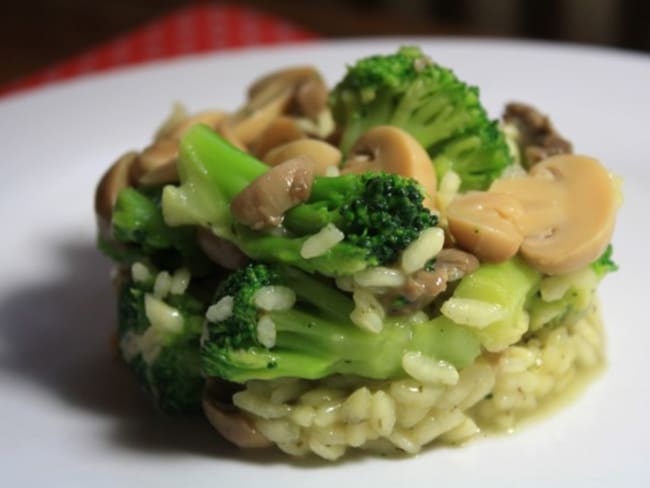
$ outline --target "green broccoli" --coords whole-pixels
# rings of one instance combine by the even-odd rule
[[[437,217],[423,206],[423,195],[417,181],[408,178],[381,173],[332,177],[315,177],[309,200],[289,210],[284,217],[283,226],[290,234],[256,231],[236,222],[230,210],[230,204],[233,198],[257,177],[268,171],[269,167],[231,145],[206,127],[196,126],[187,132],[181,143],[181,155],[179,165],[181,186],[166,186],[163,192],[162,205],[165,220],[172,225],[194,224],[209,227],[217,235],[231,241],[250,257],[258,261],[283,262],[310,272],[317,272],[330,276],[348,275],[370,266],[395,262],[401,251],[417,238],[422,230],[437,225]],[[301,253],[305,241],[329,224],[335,225],[346,237],[322,255],[305,258]]]
[[[448,170],[453,170],[461,177],[461,191],[487,189],[493,181],[499,177],[506,166],[510,165],[511,161],[503,135],[498,126],[497,122],[493,121],[474,131],[469,131],[446,141],[438,146],[429,149],[438,178],[441,179]]]
[[[552,280],[565,286],[558,287],[563,290],[563,295],[552,299],[543,299],[540,290],[531,298],[529,308],[531,330],[536,330],[542,327],[552,327],[568,323],[575,322],[588,313],[594,302],[599,281],[609,273],[617,271],[619,266],[612,260],[613,249],[611,243],[599,258],[583,269],[564,275],[546,277],[545,280]]]
[[[395,55],[377,55],[359,60],[355,65],[348,67],[347,74],[333,89],[329,101],[335,121],[342,129],[341,149],[346,154],[358,137],[370,128],[380,125],[391,125],[399,127],[411,134],[431,155],[440,177],[450,168],[461,176],[462,190],[485,189],[511,162],[505,139],[497,127],[496,122],[491,122],[480,102],[478,88],[468,86],[456,78],[453,72],[432,62],[417,47],[403,47]]]
[[[349,316],[355,306],[351,299],[328,283],[293,268],[281,265],[253,264],[236,271],[225,280],[214,299],[215,306],[221,309],[217,317],[211,317],[209,308],[202,350],[204,375],[241,383],[253,379],[273,379],[283,377],[315,379],[338,373],[378,379],[385,379],[407,376],[402,367],[402,359],[405,352],[419,352],[432,359],[448,361],[459,369],[470,364],[480,352],[479,342],[473,333],[442,316],[419,324],[405,316],[386,319],[381,332],[375,333],[363,330],[351,322]],[[260,307],[258,291],[272,288],[276,294],[281,287],[296,299],[277,307]]]
[[[606,249],[600,257],[595,261],[591,265],[592,269],[597,273],[598,278],[602,278],[607,274],[618,270],[618,265],[614,262],[612,258],[613,251],[613,247],[610,243]]]
[[[121,264],[129,265],[136,261],[145,259],[160,268],[170,270],[180,267],[187,267],[196,275],[207,275],[213,270],[214,266],[197,245],[195,229],[190,227],[172,227],[165,224],[160,206],[162,188],[126,188],[119,193],[112,217],[112,230],[114,242],[100,241],[99,246],[102,251]]]
[[[200,339],[206,305],[186,292],[179,294],[170,293],[164,298],[157,298],[154,293],[155,278],[152,272],[138,263],[144,276],[136,280],[130,279],[121,286],[118,298],[118,334],[120,350],[126,363],[135,374],[141,386],[154,400],[159,409],[167,413],[192,413],[200,411],[201,394],[204,382],[201,372],[200,353]]]

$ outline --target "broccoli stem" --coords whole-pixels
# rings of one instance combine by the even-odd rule
[[[214,299],[216,303],[227,295],[233,298],[232,314],[219,322],[207,322],[205,339],[202,346],[203,372],[207,375],[241,383],[255,379],[274,379],[288,376],[315,380],[333,374],[348,374],[377,379],[386,379],[407,377],[401,363],[406,352],[418,352],[429,359],[446,361],[458,368],[464,368],[480,354],[480,343],[475,333],[443,316],[417,323],[410,317],[397,316],[384,319],[382,330],[376,334],[360,328],[351,321],[350,315],[355,306],[350,296],[337,289],[330,281],[318,278],[291,267],[254,264],[236,271],[228,277]],[[254,297],[259,289],[273,285],[288,287],[296,293],[296,300],[291,309],[263,311],[257,307]],[[261,321],[269,318],[273,324],[273,343],[261,342],[259,329]]]
[[[310,273],[317,272],[328,276],[349,275],[367,268],[367,254],[365,250],[356,246],[341,242],[323,254],[319,256],[308,259],[303,258],[301,254],[302,247],[309,236],[301,237],[291,237],[267,235],[262,235],[241,227],[238,230],[237,246],[247,255],[253,259],[257,260],[283,263],[297,267]]]
[[[291,209],[285,213],[283,224],[290,231],[300,235],[311,234],[317,232],[330,223],[339,226],[342,219],[339,210],[340,205],[345,201],[345,196],[359,191],[360,187],[359,178],[355,175],[344,175],[335,177],[318,177],[314,179],[309,200],[305,203]]]
[[[203,125],[188,132],[181,145],[181,157],[202,168],[215,183],[229,202],[257,177],[268,171],[269,167],[249,154],[240,150],[221,137],[215,137],[214,132]]]
[[[271,379],[289,376],[310,379],[320,378],[333,374],[348,374],[377,379],[406,377],[402,362],[405,352],[419,352],[430,359],[447,361],[456,367],[461,368],[471,363],[480,352],[480,343],[475,333],[442,316],[423,322],[415,323],[412,317],[391,317],[384,320],[383,327],[379,333],[373,333],[356,326],[349,317],[355,305],[349,296],[335,288],[330,281],[323,280],[286,266],[269,267],[257,263],[232,274],[217,295],[215,301],[230,295],[234,301],[232,315],[221,321],[207,324],[207,335],[202,347],[203,369],[205,374],[236,382],[243,382],[254,379]],[[296,294],[296,301],[292,309],[263,312],[258,309],[253,298],[260,286],[279,285],[291,288]],[[258,328],[262,316],[270,318],[275,330],[273,346],[264,345],[259,341]]]
[[[100,242],[100,249],[122,264],[129,265],[138,260],[146,259],[159,268],[170,270],[183,266],[188,268],[196,275],[206,275],[213,271],[214,266],[196,244],[195,229],[186,226],[171,227],[164,221],[160,205],[160,188],[137,189],[133,188],[126,188],[119,193],[112,218],[113,237],[121,247],[105,240]]]
[[[471,363],[480,352],[478,340],[470,331],[455,324],[442,316],[420,324],[409,324],[404,318],[392,318],[386,321],[382,332],[375,334],[362,330],[349,322],[332,320],[294,309],[269,314],[276,327],[277,339],[275,347],[271,350],[258,347],[232,352],[227,358],[217,353],[210,353],[210,344],[204,357],[204,371],[209,375],[219,376],[235,382],[243,382],[253,379],[273,379],[283,377],[298,377],[308,379],[316,379],[335,374],[351,374],[374,379],[389,379],[407,376],[402,367],[402,358],[405,352],[421,352],[428,357],[449,362],[459,369]]]
[[[298,300],[309,303],[318,309],[324,316],[341,321],[347,321],[354,307],[352,301],[335,287],[331,281],[327,282],[299,271],[293,268],[286,266],[278,267],[278,272],[284,282],[290,283],[292,288],[296,294]]]
[[[542,275],[519,258],[516,257],[501,263],[484,263],[473,273],[463,278],[454,291],[454,298],[468,298],[499,305],[505,312],[502,318],[481,329],[477,329],[476,334],[484,348],[493,352],[497,352],[518,341],[528,330],[529,322],[525,308],[528,302],[538,288]]]
[[[310,204],[308,203],[293,208],[285,213],[283,224],[286,229],[295,234],[300,235],[314,234],[330,223],[337,225],[340,220],[340,214],[336,211],[330,210],[326,202],[319,202]]]
[[[179,171],[181,186],[168,185],[163,190],[162,205],[165,221],[170,225],[196,224],[211,228],[218,235],[225,238],[232,237],[233,219],[230,212],[230,203],[233,198],[257,177],[268,171],[268,167],[248,154],[241,151],[204,126],[196,126],[189,129],[181,141]]]
[[[296,310],[270,313],[278,331],[276,347],[272,350],[273,360],[279,370],[294,371],[295,366],[284,357],[285,352],[293,353],[298,352],[302,355],[317,359],[311,373],[317,375],[307,379],[314,379],[337,373],[344,374],[353,374],[379,379],[400,376],[401,372],[401,359],[404,352],[409,349],[411,329],[396,321],[384,325],[384,330],[379,334],[372,334],[351,324],[348,319],[343,322],[320,319]]]

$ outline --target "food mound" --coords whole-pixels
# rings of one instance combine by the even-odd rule
[[[189,115],[178,105],[145,150],[126,153],[102,176],[96,194],[100,249],[114,261],[119,317],[117,333],[120,354],[159,409],[169,413],[203,413],[224,438],[243,448],[275,446],[295,457],[311,453],[332,461],[354,448],[380,453],[418,453],[427,443],[459,444],[484,431],[509,430],[603,364],[603,336],[595,291],[602,277],[615,269],[610,242],[621,197],[618,182],[595,158],[573,154],[571,145],[538,110],[520,103],[507,104],[502,121],[489,120],[477,90],[411,46],[357,61],[331,91],[313,67],[292,67],[263,76],[250,86],[244,106],[235,112],[209,111]]]

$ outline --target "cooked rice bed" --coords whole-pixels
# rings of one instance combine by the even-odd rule
[[[452,386],[428,384],[410,378],[387,382],[340,376],[311,381],[290,378],[272,381],[251,381],[234,398],[235,404],[250,415],[257,429],[287,454],[299,456],[312,452],[325,459],[334,460],[343,455],[350,446],[381,453],[406,452],[413,455],[433,441],[444,444],[455,444],[467,441],[484,430],[510,430],[522,419],[529,417],[591,372],[598,370],[603,361],[604,340],[598,307],[594,304],[582,319],[567,325],[543,329],[499,354],[485,353],[472,365],[461,370],[458,383]]]

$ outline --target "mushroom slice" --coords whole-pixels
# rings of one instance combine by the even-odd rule
[[[312,139],[300,139],[277,147],[265,154],[262,160],[270,166],[276,166],[287,160],[302,156],[308,157],[314,164],[314,173],[321,176],[326,174],[328,169],[332,167],[338,168],[341,158],[341,153],[339,149],[323,141]]]
[[[105,226],[110,227],[110,223],[112,218],[112,212],[118,195],[121,190],[129,186],[130,180],[129,174],[132,165],[138,156],[137,152],[133,151],[125,154],[118,159],[106,172],[102,177],[95,191],[95,211],[99,219],[100,231],[109,230],[101,228]]]
[[[524,208],[518,200],[506,194],[486,192],[470,192],[470,193],[456,197],[447,208],[446,212],[449,230],[459,246],[475,255],[482,261],[495,263],[505,261],[517,253],[523,241],[524,237],[518,226],[518,222],[524,214]]]
[[[231,211],[234,217],[241,223],[256,230],[280,226],[285,212],[294,206],[305,201],[309,198],[314,177],[314,164],[306,157],[302,156],[287,161],[271,169],[257,178],[234,197],[231,203]]]
[[[157,130],[154,136],[154,142],[162,139],[169,138],[169,134],[174,130],[176,126],[189,116],[185,106],[181,103],[175,102],[172,107],[172,111]]]
[[[129,174],[130,180],[133,184],[140,185],[147,185],[173,183],[178,182],[178,176],[176,168],[176,163],[178,156],[178,141],[170,139],[161,139],[149,146],[136,158],[131,166]]]
[[[296,92],[295,101],[298,114],[304,115],[313,121],[317,121],[319,117],[327,108],[328,89],[324,81],[319,77],[314,77],[303,82],[299,85]]]
[[[254,142],[266,129],[274,119],[283,113],[294,112],[307,115],[316,120],[321,113],[327,109],[327,89],[319,73],[312,67],[295,67],[274,72],[258,80],[250,87],[247,104],[229,119],[237,139],[247,146]]]
[[[262,157],[274,148],[296,140],[306,138],[306,133],[298,124],[294,118],[286,116],[280,116],[272,121],[266,129],[252,145],[253,154],[259,157]]]
[[[205,111],[189,117],[185,117],[180,120],[161,130],[154,143],[145,149],[134,162],[130,171],[130,181],[136,185],[160,185],[178,182],[178,175],[176,166],[179,149],[179,140],[190,127],[197,124],[204,124],[216,130],[222,120],[226,117],[226,113],[221,111]]]
[[[561,154],[572,153],[572,144],[559,134],[548,117],[539,112],[536,108],[526,104],[513,102],[506,105],[503,120],[507,123],[512,124],[518,129],[518,142],[524,154],[527,168],[549,157]]]
[[[202,404],[203,410],[209,422],[225,439],[239,447],[244,448],[262,448],[270,446],[271,442],[255,429],[252,422],[242,413],[235,410],[229,411],[218,403],[209,397],[209,395],[204,394]]]
[[[249,99],[255,98],[261,92],[271,84],[281,79],[283,83],[296,86],[310,79],[322,79],[322,77],[317,69],[312,66],[296,66],[272,72],[256,80],[248,89],[248,95]]]
[[[422,309],[428,305],[447,289],[447,278],[445,270],[439,270],[429,271],[421,270],[408,277],[404,286],[393,294],[393,296],[400,296],[407,299],[408,305],[392,309],[392,313],[409,314]]]
[[[227,115],[227,113],[219,110],[211,110],[209,111],[200,112],[182,120],[167,133],[165,135],[166,138],[178,140],[183,136],[188,129],[194,125],[203,124],[213,129],[216,129],[218,125]]]
[[[242,151],[246,152],[247,150],[246,146],[239,138],[235,131],[230,118],[226,118],[217,125],[216,132],[228,142]]]
[[[435,264],[435,269],[444,270],[447,276],[448,281],[455,281],[467,275],[472,273],[478,269],[480,264],[478,259],[473,255],[455,248],[447,248],[441,250],[436,257]]]
[[[342,173],[360,173],[378,171],[396,174],[412,178],[418,181],[425,191],[424,205],[431,209],[435,208],[436,174],[432,163],[426,151],[410,134],[396,127],[390,126],[379,126],[369,130],[362,134],[352,147],[343,166]]]
[[[197,241],[201,249],[211,261],[226,269],[235,270],[245,265],[248,261],[248,257],[233,244],[215,235],[208,229],[199,226],[197,233]]]
[[[521,246],[521,254],[534,268],[551,275],[568,273],[580,269],[599,257],[609,242],[613,232],[617,207],[617,195],[608,172],[597,160],[588,157],[576,155],[558,155],[532,166],[528,176],[494,181],[489,192],[508,195],[520,201],[524,208],[524,216],[518,220],[525,238]]]
[[[236,113],[226,119],[231,127],[236,138],[242,143],[247,146],[258,138],[266,129],[274,119],[284,112],[290,101],[294,91],[294,87],[285,83],[281,80],[277,80],[266,85],[249,100],[247,104]]]

